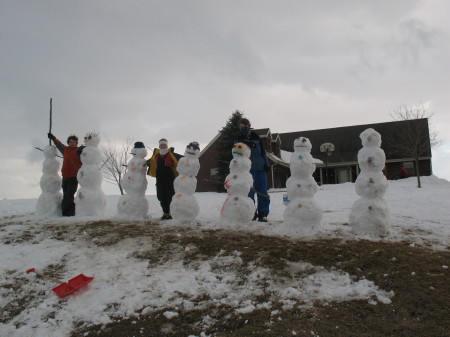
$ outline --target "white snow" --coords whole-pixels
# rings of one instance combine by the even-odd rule
[[[289,271],[293,276],[287,283],[273,276],[270,271],[254,265],[250,265],[246,278],[238,274],[238,268],[244,266],[239,252],[222,249],[217,255],[206,260],[196,260],[185,266],[181,258],[150,265],[148,260],[135,257],[158,248],[150,237],[136,237],[120,240],[116,245],[100,246],[81,230],[73,241],[59,240],[44,230],[46,226],[57,226],[62,230],[76,230],[94,220],[110,220],[129,227],[127,222],[116,217],[118,196],[107,196],[107,206],[104,215],[95,217],[45,218],[37,215],[35,209],[37,199],[0,200],[0,254],[2,261],[0,272],[0,308],[25,300],[30,302],[22,312],[10,320],[0,324],[1,336],[69,336],[75,323],[98,324],[111,322],[114,316],[135,317],[148,314],[156,310],[164,310],[163,320],[170,320],[184,310],[194,307],[193,298],[205,298],[204,302],[195,302],[195,307],[229,306],[238,314],[244,315],[258,308],[271,309],[272,302],[258,303],[257,298],[264,290],[273,293],[272,299],[283,302],[283,309],[273,313],[276,320],[284,309],[295,307],[312,307],[317,301],[326,302],[362,299],[373,305],[389,305],[395,294],[389,289],[382,289],[370,279],[354,278],[346,272],[300,261],[288,264]],[[390,182],[385,197],[391,213],[391,233],[383,239],[367,236],[363,239],[388,242],[403,242],[436,250],[445,250],[449,248],[450,182],[432,176],[422,178],[422,189],[416,188],[416,177]],[[214,229],[226,229],[248,235],[260,234],[274,237],[287,235],[292,238],[302,238],[282,225],[284,208],[281,190],[271,192],[271,210],[268,223],[252,222],[246,225],[220,223],[220,208],[227,196],[223,193],[194,193],[201,207],[196,223],[179,225],[174,221],[159,222],[151,226],[156,232],[169,229],[181,237],[185,230]],[[355,192],[355,184],[321,185],[315,197],[324,210],[322,224],[314,238],[342,238],[348,240],[359,240],[346,223],[353,203],[359,197]],[[31,267],[40,270],[62,263],[66,266],[60,279],[67,280],[81,273],[96,278],[88,286],[64,300],[57,297],[50,289],[56,285],[49,281],[24,272]],[[159,214],[159,203],[155,196],[146,195],[151,214]],[[180,254],[195,250],[194,244],[181,247]],[[29,240],[19,240],[28,232],[36,234]],[[21,282],[21,293],[9,285]],[[211,318],[205,316],[203,328],[211,323]],[[144,224],[146,220],[136,220],[133,224]],[[203,333],[200,326],[197,336]]]

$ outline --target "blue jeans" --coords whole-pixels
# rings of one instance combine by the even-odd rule
[[[267,216],[269,213],[270,198],[267,191],[267,173],[263,170],[251,170],[250,172],[253,178],[253,187],[250,191],[248,195],[255,203],[255,191],[256,189],[257,201],[257,210],[259,214],[264,214]]]

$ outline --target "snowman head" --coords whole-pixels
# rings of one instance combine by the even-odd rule
[[[239,157],[243,157],[250,158],[251,152],[249,148],[246,144],[242,143],[235,143],[232,149],[232,154],[234,158]]]
[[[381,135],[376,131],[372,128],[370,128],[363,131],[360,135],[360,139],[361,137],[363,147],[380,147],[381,145]]]
[[[189,143],[186,148],[185,153],[184,152],[185,157],[195,159],[193,158],[198,158],[200,153],[199,143],[195,141]]]
[[[143,142],[135,142],[134,147],[132,150],[131,154],[139,158],[144,158],[146,157],[148,153],[146,148],[145,147]]]
[[[312,147],[311,143],[308,138],[302,137],[300,137],[294,140],[294,152],[309,153],[311,152]]]
[[[95,131],[90,131],[92,132],[88,132],[84,138],[84,142],[87,147],[98,147],[100,140],[99,133]]]
[[[56,147],[52,145],[49,145],[45,147],[43,152],[44,152],[45,159],[46,158],[54,158],[57,154]]]

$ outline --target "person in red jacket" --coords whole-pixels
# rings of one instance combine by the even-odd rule
[[[70,135],[67,140],[68,147],[60,142],[52,133],[48,133],[48,138],[52,140],[57,148],[63,156],[62,175],[62,180],[63,198],[61,206],[62,214],[64,216],[75,216],[75,207],[74,198],[78,185],[77,174],[82,164],[80,158],[81,153],[84,146],[78,147],[78,138],[74,135]]]

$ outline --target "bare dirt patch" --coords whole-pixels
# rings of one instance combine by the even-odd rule
[[[375,242],[362,240],[348,241],[333,239],[302,241],[223,231],[203,231],[181,230],[176,233],[170,229],[160,230],[149,224],[120,226],[105,222],[79,226],[79,232],[86,232],[90,238],[97,238],[97,245],[112,245],[127,237],[150,236],[158,249],[137,253],[136,257],[149,260],[153,264],[169,260],[171,255],[180,253],[180,247],[194,247],[183,254],[185,267],[189,268],[191,262],[217,256],[223,250],[229,252],[238,251],[245,265],[252,264],[269,269],[274,274],[284,276],[288,263],[303,261],[316,265],[345,271],[357,279],[367,278],[383,289],[395,291],[391,304],[371,304],[366,301],[356,301],[316,303],[313,308],[300,308],[282,309],[282,303],[274,302],[270,309],[260,308],[246,314],[237,314],[235,310],[228,307],[212,306],[205,309],[177,310],[180,316],[170,319],[165,318],[162,312],[175,309],[170,307],[135,318],[116,317],[112,324],[85,327],[81,321],[72,336],[180,336],[199,335],[201,331],[214,336],[341,336],[420,336],[441,337],[450,336],[450,309],[449,270],[441,266],[450,264],[450,253],[446,251],[436,251],[410,246],[406,243]],[[261,303],[269,299],[269,293],[261,296]]]

